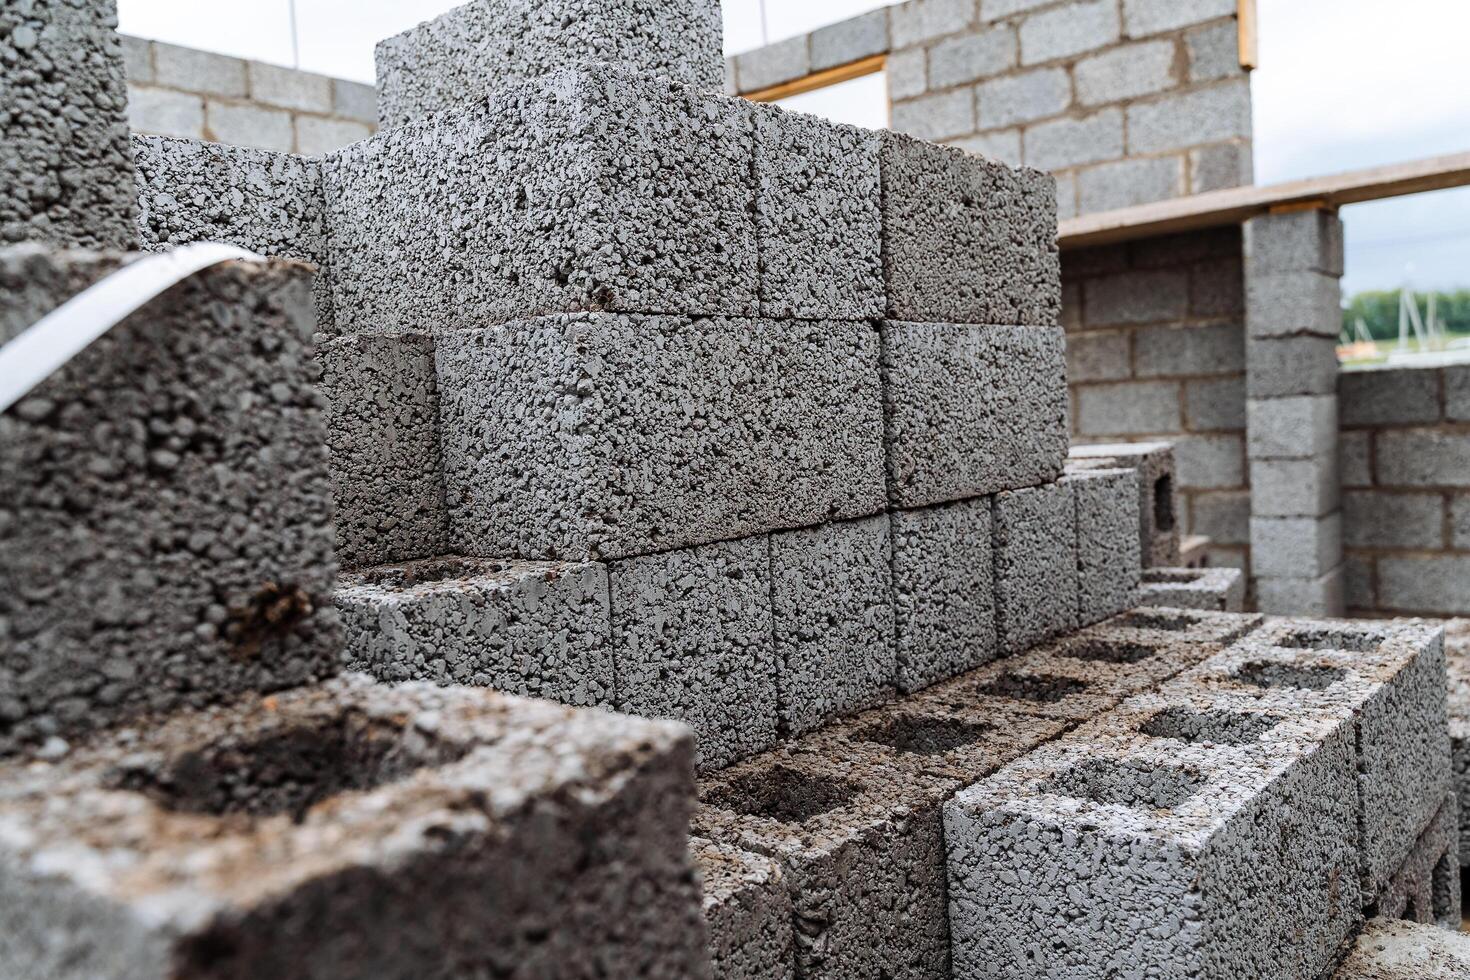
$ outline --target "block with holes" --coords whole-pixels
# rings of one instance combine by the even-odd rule
[[[1078,626],[1078,602],[1076,505],[1073,485],[1063,482],[998,493],[993,499],[993,553],[997,630],[1001,649],[1007,653],[1017,653]]]
[[[1139,476],[1139,535],[1144,567],[1179,565],[1181,523],[1178,516],[1177,485],[1173,446],[1168,443],[1138,443],[1080,446],[1071,447],[1068,466],[1074,470],[1121,467],[1135,469]]]
[[[708,936],[713,980],[789,980],[794,976],[792,903],[780,865],[770,858],[698,837],[690,840],[691,857],[701,881],[704,914]]]
[[[1143,570],[1137,605],[1146,607],[1187,608],[1238,613],[1244,610],[1246,595],[1246,581],[1244,573],[1237,569],[1217,567],[1213,568],[1152,568]]]
[[[1062,480],[1071,486],[1076,506],[1078,622],[1081,626],[1096,623],[1128,609],[1133,603],[1141,572],[1138,533],[1138,503],[1137,474],[1130,470],[1100,470],[1069,474]]]

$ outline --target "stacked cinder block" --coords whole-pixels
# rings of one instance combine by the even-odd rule
[[[1076,445],[1070,449],[1067,467],[1075,473],[1099,469],[1130,469],[1137,472],[1139,544],[1143,568],[1169,567],[1177,564],[1179,559],[1180,533],[1178,484],[1173,447],[1167,443]]]
[[[1460,819],[1460,857],[1463,864],[1470,864],[1470,620],[1449,620],[1445,625],[1445,647],[1448,682],[1447,709],[1456,794]]]
[[[1147,607],[1192,608],[1231,612],[1243,612],[1246,595],[1246,582],[1244,573],[1237,568],[1150,568],[1143,571],[1138,604]]]
[[[700,877],[713,980],[791,980],[794,976],[794,948],[791,900],[781,866],[773,859],[699,838],[691,838],[690,848],[695,868]]]
[[[1342,523],[1338,461],[1338,417],[1336,344],[1341,328],[1339,281],[1343,270],[1342,224],[1334,211],[1312,210],[1254,218],[1245,225],[1244,247],[1247,294],[1247,353],[1249,385],[1247,404],[1247,446],[1251,472],[1251,573],[1258,606],[1267,613],[1333,616],[1343,612]]]

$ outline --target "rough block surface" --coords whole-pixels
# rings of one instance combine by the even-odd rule
[[[1436,925],[1442,928],[1458,931],[1462,924],[1461,883],[1458,840],[1459,818],[1456,798],[1452,793],[1444,801],[1400,867],[1373,898],[1369,914]]]
[[[1071,447],[1068,465],[1074,469],[1127,468],[1138,470],[1140,544],[1144,567],[1164,566],[1171,567],[1178,564],[1181,531],[1177,495],[1178,484],[1173,447],[1169,442],[1078,446]]]
[[[1458,980],[1470,975],[1470,938],[1460,933],[1432,926],[1383,918],[1371,920],[1361,934],[1346,960],[1334,975],[1334,980]]]
[[[713,980],[790,980],[794,977],[792,908],[784,874],[775,860],[701,838],[692,838],[691,855],[702,884],[703,910],[708,934]]]
[[[1073,485],[1060,482],[997,494],[993,499],[993,551],[997,629],[1001,649],[1015,654],[1078,626],[1078,601],[1076,503]]]
[[[1085,625],[1096,623],[1122,612],[1133,604],[1141,573],[1138,527],[1138,475],[1136,471],[1126,470],[1095,470],[1066,476],[1062,482],[1070,484],[1076,502],[1078,624]]]
[[[1143,572],[1138,605],[1148,607],[1185,608],[1238,613],[1244,610],[1246,591],[1245,575],[1238,569],[1218,567],[1214,568],[1152,568]]]

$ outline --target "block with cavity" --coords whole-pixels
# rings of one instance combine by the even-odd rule
[[[1241,570],[1221,567],[1207,568],[1150,568],[1143,572],[1138,601],[1138,606],[1202,610],[1238,613],[1244,610],[1246,591],[1245,576]]]
[[[353,678],[167,719],[103,738],[52,765],[9,768],[0,775],[0,823],[14,830],[0,847],[0,907],[9,971],[61,980],[96,976],[225,978],[252,975],[408,978],[449,975],[467,963],[510,963],[515,976],[709,976],[699,892],[688,851],[693,744],[682,727],[467,689],[411,684],[389,687]]]
[[[993,499],[993,552],[997,630],[1002,651],[1016,654],[1078,626],[1078,601],[1076,505],[1073,485],[1063,481],[1036,487],[999,493]]]
[[[1132,607],[1141,574],[1141,556],[1137,531],[1139,506],[1136,471],[1121,470],[1096,470],[1069,475],[1062,480],[1071,485],[1076,504],[1078,625],[1091,625]]]
[[[501,85],[471,106],[386,132],[322,158],[323,181],[327,202],[333,303],[338,329],[343,333],[473,329],[513,318],[589,310],[696,315],[755,315],[758,272],[752,169],[753,134],[750,105],[601,65],[560,71],[538,81]]]
[[[775,633],[780,724],[783,734],[802,734],[834,718],[873,706],[889,695],[896,671],[889,516],[885,515],[771,535],[771,583]]]
[[[884,314],[878,133],[767,105],[757,105],[754,114],[757,236],[760,250],[760,314],[767,317],[817,319],[880,319]]]
[[[1221,644],[1168,638],[1138,630],[1120,631],[1093,628],[1075,633],[1038,647],[1009,662],[1018,670],[1058,674],[1076,670],[1080,664],[1087,671],[1086,678],[1093,693],[1105,692],[1116,701],[1141,693],[1197,665],[1222,648]]]
[[[1021,978],[1043,975],[1104,978],[1129,975],[1213,978],[1322,975],[1361,919],[1356,871],[1353,731],[1339,719],[1289,717],[1225,699],[1140,698],[1027,756],[956,796],[945,811],[955,975]]]
[[[1227,613],[1181,608],[1146,607],[1132,610],[1083,631],[1085,635],[1127,639],[1140,636],[1152,639],[1226,646],[1259,630],[1267,621],[1265,617],[1252,613]]]
[[[1445,799],[1403,863],[1376,896],[1364,896],[1372,899],[1369,909],[1371,915],[1435,925],[1450,930],[1460,930],[1462,920],[1459,832],[1459,817],[1456,797],[1451,793]]]
[[[0,7],[0,33],[7,53],[0,61],[0,91],[5,109],[0,121],[0,247],[28,240],[59,247],[125,249],[133,247],[135,239],[132,162],[129,147],[125,67],[115,0],[29,0]]]
[[[439,429],[439,398],[433,337],[426,334],[358,335],[325,340],[316,349],[323,373],[318,387],[324,402],[337,532],[337,555],[344,568],[355,568],[438,556],[449,550]]]
[[[885,131],[881,159],[883,198],[883,259],[889,318],[914,322],[1057,326],[1060,321],[1061,294],[1055,181],[1051,176],[1030,168],[1015,168],[955,149]]]
[[[474,0],[377,44],[376,57],[380,124],[386,129],[421,121],[445,109],[472,103],[487,91],[509,80],[536,78],[578,62],[614,64],[636,74],[668,78],[707,92],[723,90],[722,25],[718,0]]]
[[[347,633],[346,665],[385,682],[416,681],[494,688],[508,694],[536,697],[574,706],[614,706],[615,682],[606,567],[595,563],[552,563],[446,557],[370,568],[344,576],[334,596]]]
[[[996,635],[991,550],[991,503],[986,497],[973,500],[912,510],[890,512],[893,537],[893,577],[897,663],[896,684],[900,691],[913,692],[989,662],[999,655]]]
[[[616,665],[617,709],[635,715],[683,721],[695,732],[701,770],[718,769],[772,747],[777,737],[777,661],[774,641],[769,540],[766,535],[612,562],[608,569],[611,593],[613,661]]]
[[[0,755],[107,725],[129,716],[200,704],[244,692],[283,688],[333,675],[339,670],[341,627],[329,599],[335,576],[331,488],[324,426],[316,393],[310,269],[275,260],[265,265],[226,263],[199,274],[147,304],[66,364],[0,419]],[[0,251],[0,338],[8,339],[127,261],[121,254],[52,251],[33,244]]]
[[[1410,620],[1380,623],[1270,619],[1262,629],[1169,682],[1165,690],[1222,690],[1253,695],[1262,705],[1351,719],[1355,733],[1362,839],[1361,872],[1363,894],[1375,895],[1403,862],[1451,788],[1452,776],[1445,693],[1445,664],[1442,631],[1432,624]]]
[[[1333,980],[1457,980],[1470,975],[1470,938],[1458,932],[1427,925],[1378,917],[1367,924],[1343,964],[1333,975]]]
[[[1006,712],[1077,722],[1093,717],[1117,704],[1126,695],[1119,690],[1118,678],[1127,673],[1116,666],[1103,662],[1058,656],[1054,658],[1002,659],[920,692],[902,703],[952,710]]]
[[[884,504],[877,335],[867,324],[585,314],[525,320],[436,338],[447,502],[452,549],[465,554],[568,560],[623,558],[879,512]]]
[[[991,326],[887,321],[882,328],[884,395],[889,496],[898,507],[914,507],[962,499],[1045,483],[1060,476],[1067,453],[1067,396],[1062,332],[1057,328]]]
[[[1138,470],[1139,492],[1140,544],[1145,568],[1158,566],[1173,567],[1180,563],[1180,527],[1175,460],[1172,443],[1139,443],[1081,446],[1072,446],[1067,463],[1070,469],[1127,468]]]
[[[873,977],[918,978],[948,976],[949,953],[940,804],[955,786],[951,780],[919,775],[891,766],[875,755],[849,749],[838,755],[782,747],[702,780],[693,825],[695,834],[769,857],[780,863],[794,909],[796,975],[805,978]]]
[[[707,929],[713,980],[791,980],[794,976],[792,902],[781,866],[773,859],[697,837],[690,840],[691,857],[702,884],[703,910]]]

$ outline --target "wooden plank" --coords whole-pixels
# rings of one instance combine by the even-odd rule
[[[1238,28],[1238,49],[1239,63],[1242,69],[1250,72],[1259,66],[1259,24],[1257,8],[1257,0],[1238,0],[1237,24]]]
[[[1070,219],[1059,223],[1059,242],[1063,248],[1076,248],[1243,223],[1250,218],[1284,208],[1316,207],[1334,209],[1353,204],[1470,185],[1470,152],[1338,174],[1271,185],[1234,188]]]
[[[742,93],[742,97],[755,102],[772,102],[813,91],[883,71],[886,65],[887,54],[879,54],[811,74],[802,78],[746,93]]]

